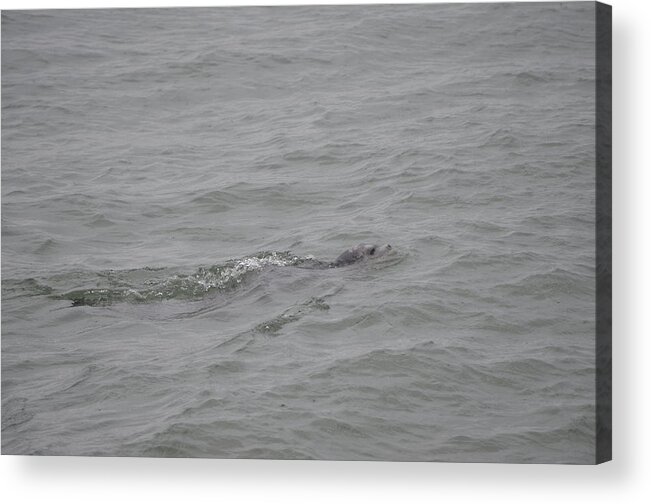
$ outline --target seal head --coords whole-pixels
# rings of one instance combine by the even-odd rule
[[[378,258],[388,253],[392,248],[390,244],[382,245],[370,245],[362,243],[343,252],[330,266],[337,267],[347,265],[360,261]]]

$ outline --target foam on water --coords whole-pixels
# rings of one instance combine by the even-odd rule
[[[144,303],[167,300],[187,300],[198,299],[213,291],[226,291],[234,289],[254,273],[271,266],[290,266],[305,262],[305,259],[287,253],[271,252],[264,252],[259,254],[228,262],[226,264],[200,268],[190,275],[176,274],[167,278],[151,278],[143,281],[144,287],[124,287],[126,277],[136,278],[141,276],[142,271],[132,270],[125,273],[113,272],[105,276],[110,280],[118,275],[120,280],[114,279],[111,283],[121,286],[117,288],[97,288],[76,290],[54,296],[57,299],[64,299],[72,301],[74,307],[84,305],[91,306],[106,305],[118,302]],[[45,288],[39,285],[39,291]]]

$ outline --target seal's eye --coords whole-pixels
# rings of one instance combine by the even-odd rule
[[[375,247],[371,248],[371,249],[369,253],[370,255],[374,255],[376,248]]]

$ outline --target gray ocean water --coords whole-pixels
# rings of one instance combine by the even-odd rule
[[[595,454],[595,235],[595,94],[594,3],[555,3],[2,12],[2,453],[10,454],[509,462],[593,463]],[[386,257],[337,268],[310,268],[315,261],[331,261],[346,248],[361,242],[393,245]]]

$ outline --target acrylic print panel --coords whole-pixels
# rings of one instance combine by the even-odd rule
[[[6,11],[2,13],[2,453],[8,454],[593,464],[610,458],[610,69],[610,8],[590,2],[182,9]]]

